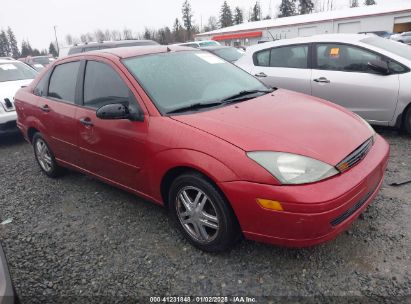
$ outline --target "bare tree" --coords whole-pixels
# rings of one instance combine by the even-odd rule
[[[124,28],[123,32],[123,36],[125,40],[128,40],[133,39],[133,35],[131,30],[126,28]]]
[[[112,36],[110,31],[111,30],[107,29],[104,34],[105,34],[105,39],[108,40],[112,40]]]
[[[65,39],[67,44],[70,45],[74,44],[73,43],[73,37],[69,34],[67,35],[66,35]]]

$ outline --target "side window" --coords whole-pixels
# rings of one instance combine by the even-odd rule
[[[381,56],[377,54],[367,51],[363,49],[352,46],[336,44],[322,44],[317,46],[317,68],[324,70],[345,71],[350,72],[377,73],[368,67],[368,62],[372,60],[382,60]]]
[[[49,85],[48,96],[58,99],[63,100],[70,103],[75,103],[75,96],[77,77],[80,65],[80,61],[66,63],[58,65],[55,67],[51,76]]]
[[[46,73],[40,80],[37,84],[33,91],[33,93],[37,96],[45,96],[46,92],[46,89],[49,77],[49,73]]]
[[[130,94],[129,89],[114,69],[104,63],[93,61],[87,61],[84,83],[84,106],[96,109],[108,104],[117,103],[128,103]]]
[[[261,66],[265,67],[269,66],[270,56],[270,50],[268,49],[256,53],[254,58],[254,62],[256,66]]]
[[[308,45],[299,45],[297,46],[292,46],[280,47],[271,49],[270,62],[270,67],[278,67],[291,68],[306,69],[308,66]]]

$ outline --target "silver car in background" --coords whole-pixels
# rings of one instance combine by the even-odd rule
[[[405,32],[397,34],[392,35],[390,38],[390,39],[403,43],[407,44],[411,44],[411,31],[407,32]]]
[[[281,40],[253,46],[248,48],[245,55],[236,62],[238,66],[255,76],[271,87],[279,87],[296,91],[331,101],[349,109],[375,125],[402,127],[405,131],[411,134],[411,50],[409,46],[373,35],[349,34],[329,34],[300,38]]]
[[[0,245],[0,304],[13,304],[17,302],[17,299],[15,295],[14,290],[10,276],[7,264],[7,261],[2,248],[1,243]]]

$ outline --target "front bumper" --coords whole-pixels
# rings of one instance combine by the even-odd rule
[[[17,119],[17,115],[15,111],[11,111],[13,112],[1,112],[0,115],[0,135],[12,133],[15,133],[19,131],[17,127],[16,121]]]
[[[382,185],[384,173],[388,162],[389,152],[389,145],[377,134],[375,144],[364,159],[354,167],[343,173],[324,181],[305,185],[279,186],[260,184],[243,181],[226,182],[219,185],[231,203],[245,237],[254,240],[274,244],[293,247],[303,247],[315,245],[333,239],[350,225],[374,199]],[[275,211],[261,208],[257,203],[256,198],[273,200],[281,202],[284,211]]]
[[[15,303],[15,296],[12,283],[9,272],[7,264],[7,261],[2,248],[0,244],[0,304],[10,304]]]

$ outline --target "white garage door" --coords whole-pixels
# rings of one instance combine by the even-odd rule
[[[411,21],[411,16],[405,16],[403,17],[397,17],[394,19],[394,23],[396,24],[401,23],[410,23]]]
[[[315,26],[311,26],[313,27],[303,27],[298,29],[298,36],[301,37],[306,37],[311,36],[316,34],[316,31],[317,27]]]
[[[348,23],[339,23],[338,26],[338,33],[357,33],[361,31],[360,22],[350,22]]]

